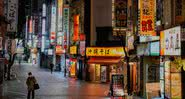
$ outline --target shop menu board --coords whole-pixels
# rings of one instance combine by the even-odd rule
[[[174,67],[177,67],[176,64],[172,63],[174,62],[166,61],[165,64],[165,95],[167,98],[174,99],[179,99],[183,98],[180,96],[182,96],[181,93],[181,75],[180,71],[176,68]]]
[[[107,67],[105,66],[101,66],[101,82],[106,82],[107,76]]]
[[[124,78],[123,74],[113,74],[112,77],[112,84],[111,82],[112,86],[111,84],[112,88],[111,87],[113,94],[113,96],[123,96],[124,94],[123,89],[124,91]]]

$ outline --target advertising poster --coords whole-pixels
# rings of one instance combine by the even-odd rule
[[[180,38],[181,32],[181,28],[182,27],[178,26],[173,28],[165,30],[164,31],[160,33],[161,47],[161,55],[181,55],[181,36]]]
[[[139,29],[140,35],[154,36],[156,35],[155,28],[155,21],[156,5],[156,0],[139,0],[140,17],[139,21],[140,19],[140,25]]]
[[[106,68],[107,70],[106,66],[101,66],[101,82],[106,82],[107,76],[107,71]]]

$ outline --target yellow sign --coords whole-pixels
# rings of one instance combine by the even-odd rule
[[[125,56],[124,50],[123,47],[87,47],[86,50],[86,56]]]
[[[156,35],[155,28],[155,21],[156,5],[156,0],[141,0],[139,1],[140,17],[140,35],[154,36]]]
[[[70,54],[77,54],[77,46],[71,46],[70,49]]]

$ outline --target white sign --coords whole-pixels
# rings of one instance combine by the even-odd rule
[[[181,34],[181,27],[179,26],[175,27],[170,29],[164,30],[164,41],[163,39],[164,42],[165,47],[164,45],[165,48],[164,55],[181,55],[181,36],[180,38]]]
[[[153,56],[159,56],[160,51],[159,53],[160,49],[159,51],[159,41],[157,42],[151,42],[150,47],[150,55]]]
[[[18,10],[18,0],[8,0],[8,6],[7,19],[10,20],[10,24],[8,24],[7,29],[8,32],[16,32],[17,28],[17,24]]]
[[[139,41],[142,42],[147,42],[160,40],[158,39],[161,37],[157,36],[140,36]]]
[[[3,47],[2,43],[3,39],[4,38],[0,37],[0,50],[4,49],[3,48]]]
[[[42,16],[45,17],[46,15],[46,4],[43,4],[42,7],[43,12],[42,10]]]

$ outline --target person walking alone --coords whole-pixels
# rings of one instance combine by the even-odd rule
[[[34,99],[35,94],[34,89],[35,91],[34,86],[34,84],[38,83],[37,82],[35,78],[30,71],[28,74],[28,77],[26,81],[28,91],[27,98],[28,99],[30,99],[30,94],[32,94],[32,99]]]

